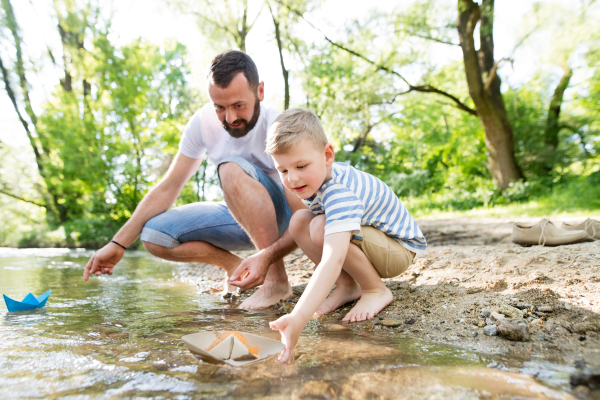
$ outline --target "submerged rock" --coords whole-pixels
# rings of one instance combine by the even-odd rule
[[[575,373],[570,376],[570,384],[574,387],[579,386],[583,386],[587,387],[592,390],[600,389],[600,370],[596,369],[592,370],[592,369],[587,368],[582,371]]]
[[[517,341],[527,341],[531,340],[531,337],[527,323],[521,318],[516,318],[512,319],[506,319],[499,321],[497,327],[499,335],[500,334],[504,337],[510,340]]]

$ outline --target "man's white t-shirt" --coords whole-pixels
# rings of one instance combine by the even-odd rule
[[[209,103],[193,115],[184,130],[179,146],[179,151],[185,156],[196,159],[202,157],[206,152],[213,163],[218,166],[224,159],[235,156],[242,157],[264,171],[278,184],[282,185],[280,178],[271,156],[265,153],[267,131],[280,112],[265,105],[261,101],[259,118],[254,128],[245,136],[241,138],[233,138],[223,127],[216,114],[213,104]]]

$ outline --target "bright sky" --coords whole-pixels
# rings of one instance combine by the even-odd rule
[[[201,84],[207,63],[214,54],[200,34],[192,17],[176,15],[164,5],[166,0],[114,0],[114,17],[112,21],[113,38],[121,45],[139,37],[143,37],[155,43],[161,43],[167,38],[175,38],[186,45],[190,54],[194,79]],[[265,82],[267,102],[276,107],[281,107],[283,102],[283,81],[276,47],[272,34],[272,22],[266,8],[248,37],[247,50],[257,64],[261,78]],[[29,52],[40,58],[47,45],[53,48],[56,54],[60,54],[60,40],[51,17],[54,13],[50,0],[38,0],[30,2],[12,0]],[[305,16],[329,36],[335,39],[346,21],[365,16],[372,8],[371,3],[386,11],[409,4],[412,0],[401,0],[374,2],[366,2],[362,0],[327,0],[315,13]],[[517,37],[516,32],[524,14],[534,2],[530,0],[504,0],[496,2],[495,30],[503,34],[495,35],[496,59],[510,55]],[[0,140],[12,146],[28,146],[28,140],[6,93],[3,89],[0,95]],[[535,58],[531,52],[520,51],[513,69],[507,66],[502,69],[503,79],[512,84],[517,84],[528,79],[537,67]],[[30,77],[33,88],[33,103],[39,108],[58,81],[61,72],[49,69],[42,71],[36,78]],[[298,82],[291,82],[292,105],[304,103],[304,95]],[[322,41],[322,36],[306,24],[301,28],[306,41]],[[452,60],[461,58],[460,49],[446,47],[442,53],[444,59]],[[299,66],[291,64],[292,60],[287,60],[289,70],[299,70]],[[258,0],[250,0],[251,8]],[[3,54],[7,54],[8,49],[2,49]]]

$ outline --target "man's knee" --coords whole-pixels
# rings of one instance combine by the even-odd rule
[[[226,162],[218,165],[218,175],[222,186],[226,185],[235,184],[235,181],[241,178],[245,177],[249,177],[242,167],[234,162]]]
[[[297,210],[292,216],[289,223],[289,231],[293,238],[296,239],[308,233],[311,221],[315,218],[314,214],[309,210]]]
[[[150,242],[142,241],[142,243],[147,251],[151,254],[157,257],[161,258],[165,258],[168,256],[171,249]]]
[[[319,215],[314,218],[310,223],[310,236],[312,241],[316,244],[322,246],[324,243],[324,230],[326,222],[325,215]]]

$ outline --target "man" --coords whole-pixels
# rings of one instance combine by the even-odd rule
[[[155,256],[172,261],[209,263],[224,268],[231,283],[245,290],[263,284],[256,292],[242,303],[241,308],[263,308],[293,296],[281,258],[297,247],[287,229],[292,212],[305,207],[297,197],[283,188],[271,157],[265,153],[266,131],[280,112],[260,104],[264,98],[264,82],[260,82],[255,64],[249,56],[242,52],[229,50],[216,56],[211,62],[208,75],[208,93],[212,101],[196,113],[187,124],[181,140],[178,153],[165,176],[141,201],[132,216],[107,245],[95,253],[86,265],[83,278],[87,281],[90,275],[112,274],[113,268],[122,258],[126,248],[140,236],[145,248]],[[198,168],[206,152],[217,168],[225,202],[216,203],[208,202],[190,204],[169,210],[185,184]],[[245,260],[230,251],[255,249],[260,251]]]

